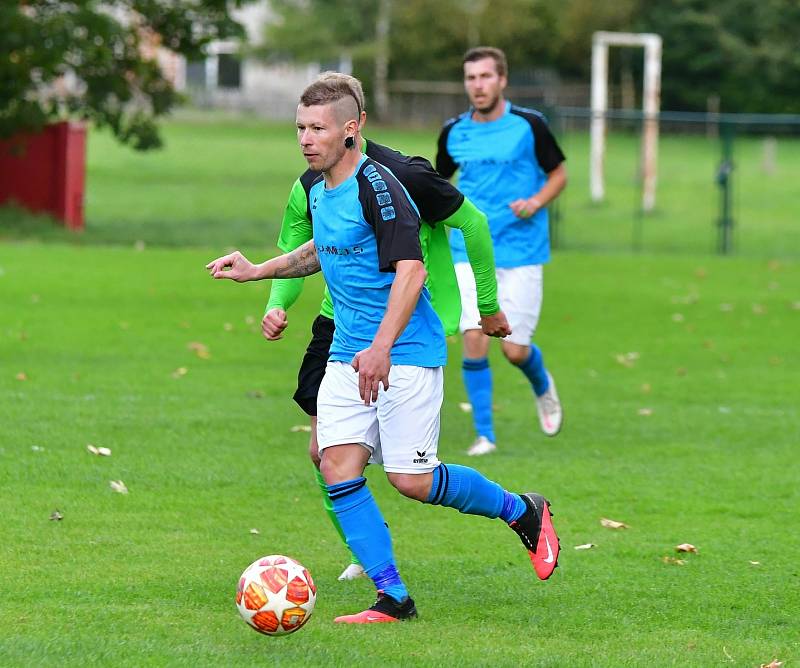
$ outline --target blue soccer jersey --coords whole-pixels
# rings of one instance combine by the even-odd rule
[[[419,238],[420,219],[418,211],[402,185],[386,167],[364,156],[353,175],[334,189],[327,189],[322,179],[312,186],[309,195],[315,244],[324,277],[331,294],[334,310],[335,332],[330,351],[330,360],[350,363],[355,354],[371,345],[386,311],[394,274],[393,263],[403,260],[423,260]],[[423,289],[411,319],[391,350],[391,363],[427,367],[443,366],[446,362],[446,346],[442,324],[432,306],[427,289]]]
[[[475,122],[471,110],[446,123],[439,136],[436,169],[447,179],[460,169],[458,187],[488,218],[495,251],[496,266],[507,268],[548,262],[550,255],[548,212],[543,206],[532,218],[521,219],[516,216],[508,205],[517,199],[528,198],[539,191],[547,179],[547,175],[563,161],[564,157],[542,115],[535,111],[514,106],[506,102],[505,112],[500,118],[489,122]],[[450,238],[453,259],[457,262],[468,262],[462,233],[453,229]]]

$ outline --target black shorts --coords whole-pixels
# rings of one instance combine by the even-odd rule
[[[333,320],[319,314],[312,324],[312,337],[309,343],[298,373],[297,389],[293,397],[302,410],[311,416],[317,416],[317,398],[321,382],[324,376],[335,328]]]

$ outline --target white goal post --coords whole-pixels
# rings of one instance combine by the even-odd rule
[[[591,127],[590,185],[592,202],[600,202],[605,198],[604,171],[606,116],[608,108],[608,46],[644,47],[644,62],[642,148],[641,164],[642,174],[642,210],[648,212],[654,209],[657,179],[658,119],[660,104],[662,41],[661,36],[651,33],[625,33],[600,31],[593,33],[592,62],[591,103],[592,108]]]

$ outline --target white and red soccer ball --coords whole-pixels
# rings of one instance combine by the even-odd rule
[[[293,633],[302,627],[309,619],[313,611],[316,599],[316,587],[310,574],[303,565],[291,558],[280,555],[269,555],[261,558],[251,564],[242,574],[237,587],[236,600],[237,607],[244,620],[257,631],[266,635],[277,636]]]

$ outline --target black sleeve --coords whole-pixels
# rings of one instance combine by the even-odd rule
[[[512,106],[511,112],[525,119],[529,124],[533,133],[536,158],[543,171],[548,174],[565,161],[565,157],[554,137],[544,116],[538,112],[534,110]]]
[[[529,119],[534,136],[536,158],[543,171],[548,174],[558,167],[561,163],[565,161],[565,157],[549,128],[549,126],[544,118],[538,115],[531,115]]]
[[[365,220],[373,227],[376,235],[380,272],[395,272],[394,263],[403,260],[423,260],[419,237],[420,219],[417,212],[400,183],[389,170],[378,163],[368,160],[360,169],[357,177],[359,188],[359,198]]]
[[[440,133],[437,144],[436,166],[436,170],[444,179],[449,179],[457,171],[458,166],[453,160],[447,149],[447,140],[450,132],[455,123],[455,118],[444,125]]]
[[[447,180],[440,175],[425,158],[416,156],[409,159],[400,173],[395,173],[407,190],[409,195],[419,209],[421,218],[428,223],[434,223],[444,220],[449,217],[460,207],[464,200],[464,195]]]

